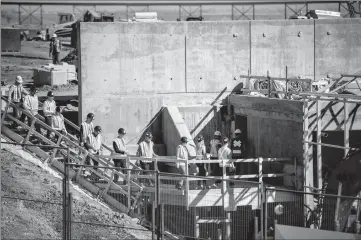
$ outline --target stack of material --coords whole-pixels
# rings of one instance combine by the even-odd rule
[[[70,65],[66,63],[62,63],[59,65],[49,64],[40,68],[34,69],[34,74],[33,78],[35,86],[36,85],[60,85],[67,84],[74,80],[77,80],[77,76],[75,67],[74,65]]]
[[[155,22],[160,21],[157,17],[157,13],[155,12],[136,12],[132,20],[132,21],[139,22]]]

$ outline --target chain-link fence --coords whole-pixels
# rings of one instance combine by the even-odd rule
[[[270,188],[265,188],[265,225],[268,236],[272,236],[273,225],[274,223],[291,226],[311,228],[324,230],[354,233],[360,233],[359,212],[359,202],[361,198],[335,195],[320,193],[315,190],[311,192],[303,192],[291,190]]]

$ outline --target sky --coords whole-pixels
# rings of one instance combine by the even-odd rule
[[[285,6],[281,4],[277,5],[256,5],[254,11],[251,5],[236,5],[233,9],[233,14],[234,20],[246,20],[255,18],[257,20],[261,20],[284,19],[285,15]],[[186,6],[182,7],[180,12],[178,6],[156,6],[149,6],[149,11],[158,13],[158,19],[162,19],[166,21],[175,21],[180,17],[184,20],[192,11],[192,16],[197,17],[201,15],[200,8],[196,6]],[[44,25],[51,25],[58,22],[58,18],[57,14],[60,12],[74,13],[78,19],[89,6],[78,6],[74,8],[73,6],[65,6],[45,5],[42,10],[43,14],[43,21]],[[202,5],[202,17],[207,21],[232,20],[232,5]],[[3,26],[9,25],[18,24],[19,20],[19,11],[17,5],[1,5],[1,13],[2,17],[1,22]],[[35,25],[40,23],[40,8],[35,5],[31,6],[21,6],[21,21],[25,24],[31,24]],[[127,8],[124,6],[96,6],[96,10],[99,12],[103,12],[114,13],[117,20],[126,18],[127,14]],[[314,9],[323,10],[338,11],[338,3],[332,3],[330,4],[309,4],[309,10]],[[139,12],[148,11],[148,9],[144,6],[137,6],[128,8],[128,16],[132,17],[135,12]],[[291,4],[289,5],[295,12],[302,10],[303,16],[306,12],[305,4]],[[293,15],[294,13],[291,9],[287,8],[287,16]],[[29,12],[35,11],[32,17],[27,17]],[[240,12],[246,12],[244,17]],[[346,13],[343,7],[341,12]]]

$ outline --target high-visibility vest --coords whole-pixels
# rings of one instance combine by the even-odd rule
[[[112,142],[114,142],[120,151],[124,151],[125,153],[126,149],[127,151],[124,139],[117,138]],[[126,155],[124,154],[123,154],[124,156]]]
[[[97,151],[99,151],[101,147],[101,135],[99,134],[95,137],[93,133],[91,134],[89,134],[87,138],[87,143],[91,146]],[[92,150],[90,150],[91,153],[96,153]]]
[[[154,143],[151,141],[148,143],[144,141],[139,144],[140,150],[141,151],[140,154],[142,157],[151,158],[152,158],[154,154],[153,149]],[[145,160],[141,160],[144,162],[153,162],[150,160],[151,161]]]
[[[197,144],[196,147],[196,159],[199,160],[203,160],[204,156],[206,153],[206,148],[204,144],[204,143],[200,144]]]
[[[231,145],[232,153],[233,157],[240,157],[242,154],[243,143],[241,139],[242,138],[235,138],[231,140]]]
[[[93,123],[90,123],[84,122],[81,124],[82,130],[82,138],[84,138],[80,140],[85,141],[87,136],[93,133],[94,130]]]
[[[52,128],[56,130],[63,130],[65,129],[64,118],[62,114],[58,115],[54,115],[52,118]]]
[[[213,157],[218,157],[218,147],[221,143],[221,141],[217,139],[212,139],[210,143],[211,147],[210,145],[210,156]]]
[[[51,100],[45,100],[43,104],[43,108],[44,116],[53,116],[52,113],[55,113],[56,108],[56,104],[54,100],[50,101]]]
[[[24,99],[23,105],[24,109],[31,111],[33,115],[39,114],[38,113],[38,97],[36,96],[26,95]]]
[[[11,91],[11,95],[12,101],[16,103],[20,102],[20,101],[23,97],[24,87],[21,85],[12,85],[9,90],[10,93]]]

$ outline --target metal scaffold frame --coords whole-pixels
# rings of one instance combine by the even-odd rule
[[[149,11],[149,6],[178,6],[179,10],[179,19],[182,20],[188,17],[203,17],[202,7],[207,6],[229,6],[231,20],[253,20],[257,19],[256,7],[262,5],[284,5],[284,18],[287,19],[290,15],[298,14],[304,9],[308,12],[309,8],[309,4],[338,4],[338,11],[345,10],[348,12],[342,16],[345,17],[356,17],[358,14],[361,18],[361,2],[333,0],[309,0],[305,1],[295,0],[288,0],[284,1],[278,0],[265,0],[261,1],[241,0],[229,1],[225,0],[211,1],[205,1],[201,0],[195,1],[186,0],[180,1],[151,1],[147,0],[127,1],[118,1],[114,0],[96,1],[90,0],[86,1],[78,0],[6,0],[1,3],[3,5],[17,5],[19,13],[18,19],[18,23],[21,24],[28,19],[35,19],[39,25],[43,26],[43,6],[50,5],[54,5],[73,6],[73,13],[77,12],[77,6],[91,6],[92,9],[96,10],[96,6],[124,6],[126,9],[126,17],[129,18],[131,14],[135,12],[133,8],[136,7],[144,7],[143,11]],[[29,7],[34,6],[38,6],[34,11],[25,9],[25,6]],[[34,16],[35,11],[40,11],[40,19]],[[27,14],[23,17],[21,13],[21,9]],[[200,15],[193,15],[196,11]],[[197,8],[192,10],[193,6]]]

